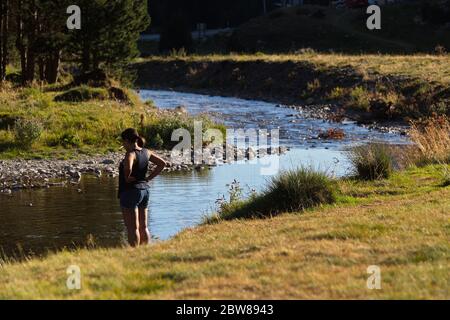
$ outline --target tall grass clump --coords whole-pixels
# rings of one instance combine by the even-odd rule
[[[297,169],[285,171],[272,179],[264,191],[258,194],[254,193],[248,199],[242,200],[238,200],[230,197],[230,202],[221,203],[216,215],[206,221],[211,222],[219,220],[226,220],[244,218],[261,218],[274,216],[282,213],[295,212],[301,212],[307,209],[318,206],[328,204],[333,204],[336,200],[336,190],[334,182],[326,173],[317,171],[310,168],[301,167]]]
[[[300,211],[322,204],[329,204],[335,202],[335,195],[333,183],[326,173],[314,170],[310,168],[301,167],[295,170],[289,170],[284,172],[272,179],[265,193],[266,197],[274,203],[275,212],[293,212]]]
[[[417,165],[422,165],[436,163],[450,163],[450,119],[446,116],[436,116],[425,120],[412,122],[409,132],[410,137],[417,147],[418,149]]]
[[[367,145],[354,147],[349,152],[349,159],[355,170],[355,174],[359,179],[366,180],[376,180],[389,178],[393,172],[393,156],[388,146],[380,143],[372,143]]]

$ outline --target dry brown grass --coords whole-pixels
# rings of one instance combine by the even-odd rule
[[[419,162],[428,163],[447,163],[450,159],[450,120],[445,116],[438,116],[440,117],[435,117],[421,121],[416,121],[412,122],[409,132],[411,138],[415,143],[418,148],[418,158]]]
[[[361,70],[366,78],[370,79],[373,74],[405,76],[411,78],[416,78],[428,82],[437,82],[446,85],[450,84],[450,54],[442,55],[429,55],[425,54],[409,55],[362,54],[358,55],[339,54],[335,53],[325,54],[313,52],[312,53],[278,54],[230,54],[222,55],[218,54],[182,56],[154,57],[136,60],[137,62],[154,61],[165,61],[182,60],[188,62],[205,62],[224,61],[228,60],[235,61],[249,61],[284,62],[288,61],[297,62],[305,62],[314,64],[319,68],[327,69],[331,67],[337,67],[337,68],[349,66],[357,70]]]

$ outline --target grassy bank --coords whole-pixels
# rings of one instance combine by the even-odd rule
[[[280,298],[294,299],[303,298],[353,298],[448,299],[450,295],[449,261],[450,247],[448,243],[449,232],[450,188],[442,186],[442,166],[430,166],[420,169],[414,168],[395,174],[390,179],[372,182],[352,180],[340,180],[337,187],[338,196],[335,204],[308,210],[302,213],[284,214],[269,219],[235,220],[197,227],[183,232],[170,241],[156,244],[146,248],[132,249],[125,248],[84,250],[58,253],[42,259],[34,259],[21,263],[4,263],[0,270],[0,298],[194,298],[235,298],[239,299]],[[82,269],[82,288],[79,292],[66,290],[66,267],[76,264]],[[382,290],[367,290],[367,267],[376,264],[381,268]]]
[[[303,103],[313,105],[325,103],[335,104],[335,111],[360,121],[387,120],[406,120],[434,114],[449,114],[450,86],[450,55],[359,55],[319,54],[312,51],[296,54],[270,55],[263,54],[243,55],[225,55],[153,57],[141,60],[132,66],[138,73],[136,84],[141,87],[160,88],[177,88],[187,90],[256,99],[275,101],[288,104]]]
[[[109,88],[96,88],[85,86],[73,87],[51,86],[19,88],[6,84],[0,90],[0,158],[33,158],[37,159],[46,158],[73,158],[80,154],[100,154],[111,151],[118,151],[121,143],[119,137],[121,132],[128,127],[136,127],[147,139],[152,148],[170,148],[170,135],[172,130],[183,127],[193,131],[193,124],[194,118],[186,114],[163,112],[154,107],[151,102],[144,103],[132,90],[113,87]],[[225,129],[204,118],[204,130],[211,127]]]

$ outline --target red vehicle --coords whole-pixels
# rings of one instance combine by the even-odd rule
[[[368,0],[346,0],[346,5],[348,8],[352,8],[367,7],[368,5]]]

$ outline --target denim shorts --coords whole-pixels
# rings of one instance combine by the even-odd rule
[[[134,188],[125,191],[120,194],[120,204],[122,208],[129,209],[144,208],[148,208],[150,195],[150,190],[148,189],[138,189]]]

